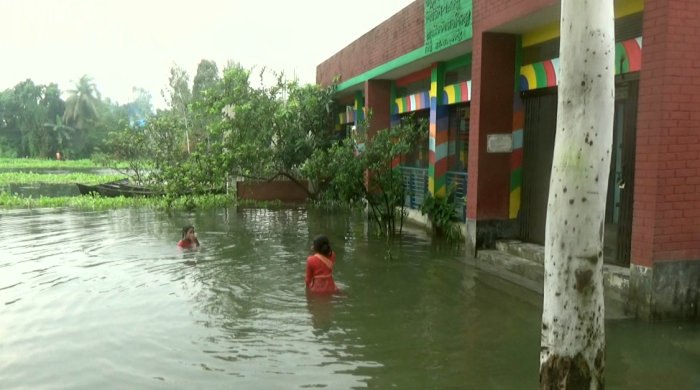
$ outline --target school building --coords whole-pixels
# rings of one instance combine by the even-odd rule
[[[498,249],[528,258],[523,248],[541,248],[545,240],[546,210],[555,134],[559,64],[560,0],[417,0],[317,66],[317,83],[327,85],[339,76],[337,99],[346,109],[338,113],[336,129],[342,135],[372,111],[369,135],[398,123],[408,113],[430,120],[429,139],[400,165],[412,194],[406,205],[417,209],[427,193],[443,196],[448,185],[455,183],[466,201],[459,207],[467,228],[467,244],[480,254]],[[697,318],[700,301],[700,29],[700,0],[615,0],[616,90],[613,150],[606,217],[606,271],[622,277],[617,287],[624,286],[625,309],[644,319]],[[529,257],[537,261],[541,254]]]

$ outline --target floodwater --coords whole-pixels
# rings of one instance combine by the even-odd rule
[[[36,198],[43,196],[44,197],[68,197],[81,196],[76,184],[35,183],[18,184],[16,183],[10,183],[8,184],[0,184],[0,192],[4,191],[13,194]]]
[[[0,211],[0,231],[4,244],[0,258],[0,388],[7,389],[363,389],[537,389],[540,331],[541,297],[463,264],[463,251],[428,241],[419,231],[408,231],[387,253],[387,245],[370,233],[360,216],[293,209],[272,211],[234,209],[169,215],[146,210],[83,212],[62,210]],[[607,389],[700,389],[700,327],[675,324],[650,325],[632,320],[607,321]],[[344,294],[330,299],[308,299],[303,285],[304,268],[312,237],[321,231],[328,235],[338,255],[335,277]],[[182,225],[194,223],[204,248],[197,252],[178,252],[175,248]]]

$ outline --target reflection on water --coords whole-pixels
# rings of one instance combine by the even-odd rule
[[[31,197],[35,198],[43,196],[44,197],[70,197],[79,196],[80,192],[75,184],[64,184],[42,183],[21,184],[12,183],[8,184],[0,184],[0,192],[4,191],[13,194],[17,194],[26,197]]]
[[[242,388],[279,389],[323,387],[333,389],[373,388],[378,389],[537,389],[541,297],[463,265],[461,252],[426,241],[419,232],[409,233],[392,248],[392,260],[387,260],[385,243],[369,235],[360,217],[342,214],[329,215],[297,209],[275,211],[231,210],[169,215],[143,210],[88,212],[45,210],[0,212],[0,232],[5,243],[0,260],[0,381],[2,388],[83,389],[108,388]],[[608,389],[699,389],[700,383],[700,329],[687,325],[649,325],[629,320],[608,321]],[[335,276],[344,295],[327,298],[307,297],[304,287],[304,266],[312,237],[321,232],[328,234],[339,256]],[[175,248],[183,224],[194,223],[204,247],[199,252],[178,252]]]

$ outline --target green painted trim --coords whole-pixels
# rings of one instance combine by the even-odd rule
[[[458,84],[454,89],[455,93],[455,103],[463,101],[462,100],[461,89]]]
[[[358,84],[374,78],[395,69],[408,64],[424,57],[424,47],[423,47],[408,53],[388,62],[368,71],[349,80],[341,83],[338,86],[337,91],[341,91]]]
[[[468,53],[445,62],[445,71],[450,71],[460,67],[466,66],[472,64],[472,53]]]
[[[616,75],[619,74],[629,73],[629,60],[627,59],[627,55],[626,50],[622,42],[616,42],[616,54],[615,67]]]
[[[518,35],[516,39],[516,47],[515,70],[515,83],[514,91],[516,94],[520,92],[520,79],[522,64],[523,52],[522,39],[522,35]]]
[[[522,168],[517,168],[511,171],[510,187],[511,192],[516,189],[522,186]]]
[[[547,87],[547,75],[544,66],[542,62],[534,64],[533,63],[533,68],[536,75],[537,84],[537,88],[543,88]]]
[[[365,120],[364,109],[365,104],[365,100],[363,91],[355,91],[355,105],[357,108],[355,114],[355,118],[356,126],[359,126],[360,123]]]
[[[437,194],[441,189],[446,187],[447,180],[447,176],[446,171],[442,176],[435,178],[434,179],[434,190]]]
[[[444,84],[446,71],[445,70],[445,62],[438,62],[436,67],[432,69],[431,76],[431,89],[432,87],[432,83],[436,83],[435,99],[436,97],[436,106],[440,106],[443,105],[443,100],[442,98],[444,90]]]

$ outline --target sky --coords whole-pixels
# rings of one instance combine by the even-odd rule
[[[0,90],[5,90],[28,78],[39,84],[57,83],[62,90],[71,89],[72,82],[84,74],[93,77],[102,95],[123,104],[133,99],[132,86],[142,87],[152,93],[154,106],[162,109],[165,105],[160,92],[167,84],[170,66],[174,62],[188,71],[191,81],[202,58],[216,61],[220,70],[230,58],[247,67],[262,66],[296,76],[303,82],[315,82],[316,66],[409,4],[414,0],[354,0],[350,2],[335,0],[196,0],[0,0]]]

